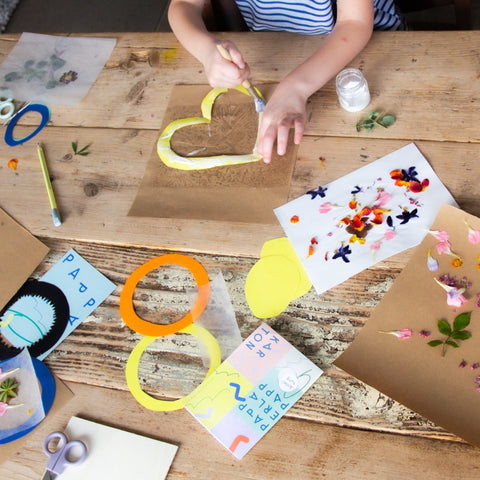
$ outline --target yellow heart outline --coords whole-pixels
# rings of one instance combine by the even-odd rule
[[[237,155],[221,155],[206,157],[184,157],[177,154],[171,149],[171,138],[176,131],[184,127],[200,124],[209,124],[211,121],[211,116],[213,105],[217,97],[228,90],[227,88],[213,88],[204,98],[201,103],[202,117],[192,117],[174,120],[164,130],[160,136],[157,143],[157,152],[161,160],[169,167],[184,170],[200,170],[229,165],[235,165],[259,161],[262,157],[257,153],[258,131],[257,127],[257,137],[254,148],[251,154]],[[242,86],[239,86],[235,89],[245,94],[249,95],[248,91]],[[262,113],[259,113],[258,128],[260,125]]]

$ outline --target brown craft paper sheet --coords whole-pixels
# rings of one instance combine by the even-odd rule
[[[219,167],[205,170],[185,171],[167,167],[159,158],[155,144],[136,197],[128,215],[133,216],[208,220],[274,224],[278,223],[272,210],[287,201],[297,149],[290,138],[287,154],[280,157],[275,152],[270,165],[260,161],[248,164]],[[218,97],[213,106],[211,124],[186,127],[173,135],[171,144],[174,151],[183,156],[202,148],[207,147],[190,156],[199,157],[226,154],[237,155],[251,153],[255,143],[258,125],[258,117],[251,97],[232,89]],[[159,135],[169,123],[177,119],[201,116],[200,103],[212,87],[201,85],[178,85],[173,88],[169,103]],[[266,98],[272,93],[274,85],[263,85],[258,88]]]
[[[349,347],[333,364],[474,445],[480,446],[480,392],[476,391],[474,380],[480,373],[480,369],[472,370],[471,365],[480,361],[480,309],[477,305],[477,295],[480,291],[480,272],[479,267],[480,244],[474,245],[467,240],[468,230],[464,222],[468,222],[473,229],[480,230],[480,220],[452,206],[443,205],[431,230],[444,230],[450,234],[451,250],[463,258],[463,267],[454,269],[451,265],[453,257],[445,254],[439,256],[434,246],[439,242],[429,233],[416,250],[408,264],[373,312],[372,316]],[[427,342],[446,337],[438,332],[437,320],[446,319],[451,326],[456,316],[463,312],[472,312],[470,325],[465,329],[473,335],[469,340],[459,341],[460,348],[447,347],[445,357],[441,355],[442,346],[430,347]],[[458,279],[465,277],[473,283],[464,295],[470,300],[459,308],[449,307],[446,302],[446,292],[432,279],[446,273],[453,275]],[[410,339],[401,340],[394,336],[382,334],[377,331],[401,330],[405,328],[413,329],[413,333]],[[439,264],[438,272],[430,272],[426,264],[428,249]],[[417,333],[424,329],[432,332],[429,338],[423,338]],[[464,369],[458,366],[464,359],[469,363]]]
[[[24,283],[49,251],[48,247],[42,243],[16,222],[0,208],[0,309],[4,307],[6,304]]]
[[[40,426],[48,425],[49,422],[60,409],[64,407],[73,397],[73,393],[71,391],[61,380],[54,376],[56,388],[54,400],[50,410],[46,416],[39,425]],[[36,430],[36,427],[28,434],[16,440],[0,446],[0,464],[4,462],[21,448],[27,440]],[[42,449],[42,444],[38,443],[38,448]],[[50,432],[49,430],[46,434],[47,436]],[[43,438],[41,440],[43,443]]]

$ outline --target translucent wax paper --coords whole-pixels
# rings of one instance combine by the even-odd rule
[[[7,360],[0,362],[0,367],[2,375],[11,370],[17,368],[19,369],[5,378],[14,378],[19,384],[16,398],[10,398],[7,404],[12,405],[24,404],[21,407],[9,409],[0,418],[0,440],[19,432],[35,426],[45,417],[39,384],[36,376],[28,350],[24,349],[20,354]]]
[[[60,105],[73,106],[79,103],[92,86],[110,55],[116,43],[116,39],[66,37],[28,33],[23,33],[18,42],[5,60],[0,66],[0,89],[8,89],[16,100],[30,101],[50,105]]]

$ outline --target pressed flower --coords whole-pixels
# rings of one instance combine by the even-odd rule
[[[459,368],[465,368],[467,366],[467,362],[464,360],[462,360],[459,365]]]
[[[380,207],[384,206],[390,201],[391,197],[391,195],[387,192],[383,190],[379,191],[375,200],[375,205],[376,207]]]
[[[326,202],[321,205],[320,204],[319,210],[320,214],[325,214],[331,211],[332,207],[332,205],[330,202]]]
[[[16,171],[17,169],[18,160],[14,158],[15,159],[11,159],[7,164],[7,167],[12,169],[12,170]]]
[[[402,330],[382,331],[377,331],[380,333],[386,334],[390,334],[395,336],[399,339],[401,340],[410,338],[412,335],[412,331],[409,329],[402,329]]]
[[[365,239],[359,237],[355,234],[351,236],[349,240],[349,243],[353,243],[357,242],[361,244],[365,244]]]
[[[403,210],[401,214],[395,217],[401,220],[400,225],[406,224],[413,218],[418,218],[418,211],[415,207],[411,212],[406,209]]]
[[[349,208],[353,210],[355,210],[357,206],[357,201],[355,200],[351,200],[349,203]]]
[[[430,335],[431,334],[430,331],[426,330],[422,330],[419,332],[419,336],[423,337],[424,338],[428,338]]]
[[[395,239],[396,234],[394,230],[387,230],[384,235],[384,239],[388,241],[393,239],[394,237]]]
[[[314,254],[314,247],[311,243],[309,246],[308,253],[307,259],[308,258]]]
[[[6,412],[6,411],[11,409],[16,408],[23,406],[23,404],[10,405],[4,402],[0,402],[0,417],[4,415]]]
[[[448,232],[444,231],[437,231],[429,230],[428,233],[432,234],[437,240],[441,242],[450,240],[449,239],[449,236]]]
[[[296,215],[295,215],[291,217],[290,222],[294,224],[298,223],[299,221],[299,217]]]
[[[350,261],[347,256],[353,252],[350,249],[349,245],[344,246],[343,244],[338,250],[336,250],[332,258],[333,259],[342,258],[343,262],[349,263]]]
[[[376,241],[378,242],[375,242],[370,246],[370,250],[376,252],[374,251],[378,251],[381,248],[382,242],[380,241]]]
[[[439,281],[438,279],[434,278],[434,279],[447,293],[447,303],[449,306],[460,307],[462,304],[467,302],[467,299],[463,295],[465,288],[458,289],[452,286],[446,285]]]
[[[451,254],[451,248],[450,244],[448,240],[447,240],[439,242],[436,246],[437,252],[439,255],[446,254]]]
[[[430,271],[437,271],[439,267],[438,262],[436,259],[431,256],[431,252],[429,248],[427,256],[427,266]]]
[[[467,222],[465,220],[465,223],[469,231],[468,232],[468,238],[469,242],[473,244],[477,244],[480,243],[480,230],[473,230]]]
[[[322,198],[326,197],[325,196],[325,192],[327,191],[328,187],[324,187],[320,186],[315,190],[311,190],[306,193],[311,196],[311,199],[315,199],[318,195],[319,196]]]
[[[460,268],[461,267],[463,263],[461,259],[462,258],[456,257],[451,263],[452,267],[456,268]]]
[[[311,245],[317,245],[318,243],[317,239],[314,237],[312,237],[310,241]]]
[[[472,364],[471,369],[471,370],[475,370],[479,368],[480,364],[477,362],[476,362]]]

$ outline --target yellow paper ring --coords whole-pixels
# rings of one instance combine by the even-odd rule
[[[138,367],[141,356],[145,350],[157,337],[144,337],[136,346],[132,351],[127,362],[126,369],[126,376],[127,384],[134,398],[143,406],[148,409],[155,411],[172,411],[180,409],[184,407],[195,393],[202,385],[208,377],[221,364],[221,352],[217,341],[214,336],[210,334],[208,330],[195,325],[190,325],[180,331],[183,333],[188,333],[198,338],[206,345],[210,356],[210,366],[204,381],[192,392],[183,398],[171,401],[161,400],[152,397],[143,391],[138,380]]]
[[[120,313],[123,320],[131,329],[140,334],[152,337],[164,336],[176,333],[192,324],[200,315],[203,311],[208,303],[210,295],[210,286],[207,272],[199,262],[189,256],[178,254],[167,254],[153,259],[147,262],[135,270],[127,280],[122,290],[120,297]],[[167,264],[176,264],[187,268],[192,274],[196,282],[198,290],[198,295],[195,303],[191,310],[181,319],[169,325],[165,325],[155,324],[142,319],[135,312],[133,304],[133,293],[139,281],[150,272],[158,267]]]

